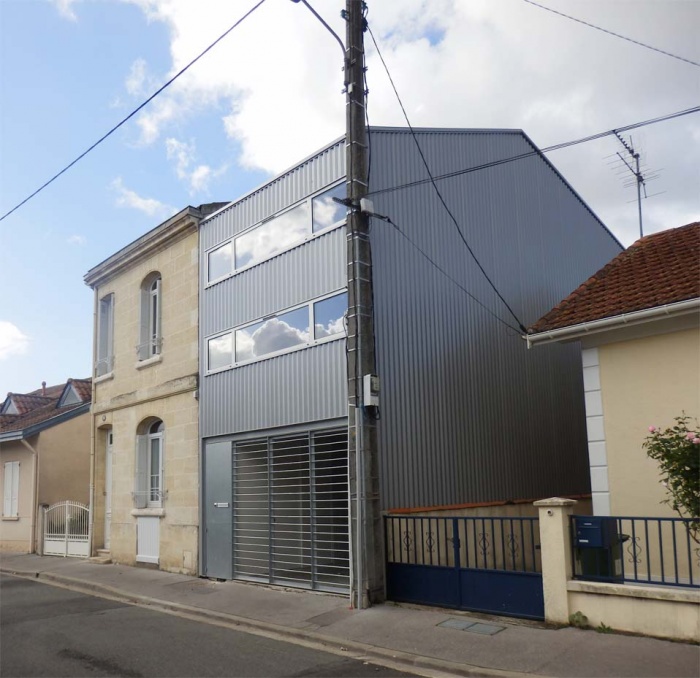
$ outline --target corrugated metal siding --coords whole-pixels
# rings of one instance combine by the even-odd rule
[[[345,341],[339,340],[204,377],[200,386],[200,400],[201,404],[200,427],[202,438],[343,417],[347,416],[347,396],[345,356]]]
[[[346,242],[344,228],[338,228],[210,287],[206,287],[206,250],[344,177],[344,143],[338,142],[203,222],[200,228],[200,355],[206,356],[206,336],[257,319],[346,287]],[[203,371],[200,380],[200,435],[204,438],[347,416],[347,395],[345,341],[339,340],[208,376]],[[206,361],[201,360],[201,369],[205,369]]]
[[[388,224],[374,220],[372,227],[378,372],[382,380],[380,436],[380,457],[383,508],[430,506],[587,492],[589,483],[579,349],[577,345],[545,347],[528,351],[517,333],[500,324],[432,266]],[[471,246],[500,291],[527,327],[620,251],[617,243],[545,161],[536,156],[439,182],[439,187]],[[376,212],[390,216],[428,254],[483,303],[512,325],[514,321],[478,270],[429,184],[373,197]],[[418,133],[419,142],[435,175],[530,151],[531,147],[521,133]],[[371,191],[427,177],[409,133],[375,129],[372,135]]]

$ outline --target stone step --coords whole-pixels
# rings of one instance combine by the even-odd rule
[[[111,564],[111,557],[107,556],[101,556],[97,555],[99,556],[90,557],[88,560],[90,563],[102,565]]]

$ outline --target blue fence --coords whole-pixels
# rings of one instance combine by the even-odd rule
[[[387,572],[387,594],[390,599],[538,619],[544,615],[538,518],[524,517],[482,517],[386,516],[385,521]]]
[[[583,580],[625,583],[633,583],[700,588],[700,544],[696,539],[700,538],[697,520],[675,518],[607,517],[571,516],[573,578]]]

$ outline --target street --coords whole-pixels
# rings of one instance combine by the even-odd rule
[[[26,676],[119,676],[127,678],[212,676],[365,677],[405,676],[409,674],[289,643],[180,618],[172,615],[87,595],[33,581],[2,575],[0,579],[0,620],[2,643],[0,658],[0,674],[5,678]]]

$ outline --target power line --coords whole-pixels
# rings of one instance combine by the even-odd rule
[[[434,176],[435,181],[454,177],[498,166],[519,160],[570,147],[576,145],[596,140],[646,126],[670,120],[687,115],[700,112],[700,105],[692,108],[680,111],[598,133],[574,140],[557,144],[540,149],[536,149],[527,152],[455,171]],[[422,179],[368,192],[368,196],[391,192],[431,182],[431,179]]]
[[[674,54],[631,38],[625,36],[569,15],[537,3],[532,0],[523,0],[524,2],[563,17],[605,33],[632,43],[645,48],[665,55],[692,65],[700,67],[700,63],[691,60]]]
[[[435,268],[493,317],[508,328],[520,335],[523,330],[522,326],[520,329],[504,320],[469,291],[436,262],[422,249],[389,217],[377,214],[372,214],[372,217],[379,219],[388,223],[405,239]]]
[[[141,104],[99,139],[51,178],[0,218],[0,222],[10,215],[51,184],[115,132],[160,94],[230,33],[263,4],[265,0],[260,1],[255,5],[205,49],[165,83]]]
[[[475,262],[493,290],[520,327],[523,332],[527,331],[525,327],[506,300],[501,294],[491,279],[482,265],[466,239],[454,215],[448,206],[440,191],[432,174],[428,163],[424,155],[417,138],[387,65],[382,55],[370,26],[368,23],[367,28],[372,39],[375,48],[388,77],[403,114],[422,161],[428,174],[431,183],[440,201],[450,218],[460,238],[466,247]]]

